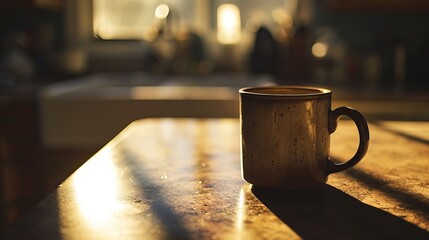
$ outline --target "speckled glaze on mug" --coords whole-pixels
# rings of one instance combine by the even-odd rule
[[[331,112],[331,91],[327,89],[311,87],[293,86],[273,86],[269,87],[256,87],[239,89],[240,97],[241,147],[242,175],[244,179],[255,186],[267,188],[293,190],[314,188],[326,183],[328,175],[332,173],[342,171],[357,164],[363,157],[367,151],[369,140],[369,135],[367,123],[363,116],[355,110],[347,107],[340,107]],[[342,115],[346,115],[355,121],[359,131],[360,139],[359,147],[354,157],[345,163],[335,163],[329,160],[330,134],[336,130],[338,118]]]

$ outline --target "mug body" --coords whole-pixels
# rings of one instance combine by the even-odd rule
[[[326,89],[309,87],[289,86],[273,86],[271,87],[257,87],[240,89],[241,154],[242,168],[242,174],[244,179],[255,186],[267,188],[295,190],[313,188],[324,184],[327,180],[326,166],[329,155],[330,134],[328,128],[328,117],[331,106],[331,91]]]

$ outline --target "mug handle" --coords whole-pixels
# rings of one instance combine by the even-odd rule
[[[365,119],[358,111],[352,108],[343,106],[329,112],[329,116],[328,119],[329,123],[328,128],[330,135],[337,129],[338,123],[339,118],[343,115],[350,117],[355,123],[357,127],[359,134],[359,146],[354,156],[349,160],[345,162],[341,163],[336,163],[330,160],[328,160],[327,168],[326,169],[328,174],[339,172],[347,169],[354,166],[363,158],[367,151],[369,144],[369,133],[367,121]]]

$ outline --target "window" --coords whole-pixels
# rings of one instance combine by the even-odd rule
[[[165,24],[166,19],[161,15],[155,16],[156,10],[166,10],[162,7],[168,6],[168,10],[171,23],[175,27],[180,27],[180,25],[186,25],[197,21],[197,16],[196,9],[205,1],[197,0],[166,0],[162,1],[156,0],[93,0],[93,29],[94,35],[102,39],[142,39],[149,40],[155,36],[160,28]]]

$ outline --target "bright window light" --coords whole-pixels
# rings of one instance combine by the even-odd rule
[[[121,1],[117,0],[93,0],[93,30],[95,35],[103,39],[141,39],[146,28],[152,21],[154,13],[144,5],[144,1],[134,0]]]
[[[177,12],[180,17],[180,22],[175,23],[187,23],[196,21],[196,7],[201,0],[165,0],[161,1],[155,0],[93,0],[93,32],[96,37],[107,40],[114,39],[141,39],[150,41],[156,38],[160,20],[165,19],[172,11]]]
[[[218,7],[217,12],[217,38],[220,43],[225,44],[235,44],[240,42],[241,36],[241,26],[240,13],[239,9],[236,5],[232,4],[223,4]]]

